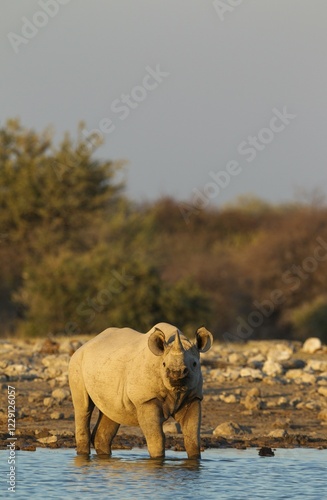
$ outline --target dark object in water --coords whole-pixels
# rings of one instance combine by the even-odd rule
[[[273,450],[269,447],[268,447],[262,446],[264,447],[261,447],[258,454],[263,457],[270,457],[275,456],[275,454]]]

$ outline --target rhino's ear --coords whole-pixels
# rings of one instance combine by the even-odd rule
[[[160,330],[157,327],[155,330],[150,336],[148,340],[148,346],[151,352],[157,356],[159,356],[163,355],[166,346],[166,342],[164,333]]]
[[[199,328],[198,328],[195,335],[196,338],[195,343],[199,351],[203,353],[208,351],[211,347],[213,342],[213,337],[211,333],[203,326]]]

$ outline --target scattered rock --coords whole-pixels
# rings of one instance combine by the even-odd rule
[[[270,361],[282,361],[289,360],[293,354],[294,350],[291,346],[289,346],[282,344],[277,344],[272,348],[268,350],[267,355],[267,360]]]
[[[269,447],[261,447],[258,453],[259,456],[267,457],[271,457],[276,455],[275,454],[273,450]]]
[[[36,451],[36,446],[33,444],[23,444],[20,448],[21,451]]]
[[[258,388],[253,388],[252,390],[248,391],[248,392],[245,398],[242,402],[246,409],[252,411],[259,410],[263,408],[263,402],[260,397],[260,392]]]
[[[317,392],[321,395],[325,397],[327,397],[327,388],[326,386],[323,386],[319,387]]]
[[[289,401],[286,397],[282,396],[277,400],[277,404],[275,404],[279,407],[285,408],[286,407],[289,405]]]
[[[289,435],[288,434],[286,430],[287,429],[281,428],[279,429],[275,429],[270,432],[269,431],[268,437],[277,438],[284,438]]]
[[[70,396],[70,392],[68,390],[61,388],[59,388],[52,391],[52,397],[58,401],[58,402],[62,402],[63,401]]]
[[[10,364],[5,368],[4,373],[6,375],[9,377],[20,375],[25,372],[26,372],[27,368],[22,364]]]
[[[314,385],[316,383],[316,379],[315,375],[308,373],[304,373],[301,380],[303,384],[310,384]]]
[[[66,430],[62,430],[56,429],[50,431],[51,435],[55,436],[64,437],[74,437],[74,432]]]
[[[268,359],[264,364],[262,370],[264,373],[270,376],[277,376],[282,374],[283,372],[283,368],[281,364],[276,361],[274,361],[270,359]]]
[[[280,429],[284,429],[289,428],[291,423],[291,419],[289,418],[284,419],[280,418],[279,418],[271,425],[275,428]]]
[[[41,438],[37,438],[37,441],[43,444],[47,444],[56,443],[58,439],[57,436],[53,435],[49,435],[51,436]]]
[[[241,369],[240,374],[241,377],[250,377],[254,379],[261,380],[263,379],[263,375],[261,371],[261,370],[248,367],[246,367]]]
[[[314,371],[322,372],[327,371],[327,361],[320,360],[314,359],[310,359],[307,364],[307,368]]]
[[[34,433],[37,438],[42,438],[50,436],[50,431],[49,433],[48,429],[36,429]]]
[[[307,353],[312,354],[316,352],[322,348],[322,343],[320,339],[321,338],[314,337],[313,337],[306,339],[306,340],[303,345],[302,350]]]
[[[237,403],[238,401],[235,395],[234,394],[230,394],[226,395],[225,394],[221,394],[219,399],[226,403],[230,404],[231,403]]]
[[[288,379],[294,380],[296,383],[303,384],[314,384],[316,383],[316,379],[315,375],[306,372],[301,369],[293,369],[288,371],[287,372],[285,376]]]
[[[320,404],[315,401],[309,401],[305,404],[305,408],[309,409],[310,410],[316,411],[320,411],[321,407]]]
[[[47,397],[43,399],[43,402],[44,406],[49,407],[54,403],[54,399],[51,397]]]
[[[61,371],[67,371],[70,358],[71,357],[67,354],[60,354],[56,355],[51,355],[45,356],[42,360],[42,364],[46,367],[59,368],[63,370]]]
[[[318,415],[318,417],[320,420],[327,421],[327,409],[323,409],[325,410],[320,411]]]
[[[213,435],[217,437],[222,437],[227,438],[232,437],[236,435],[251,434],[251,430],[243,426],[241,426],[237,423],[231,421],[229,422],[225,422],[216,427],[213,432]]]
[[[239,370],[230,368],[227,368],[227,369],[224,373],[225,378],[232,382],[237,380],[239,378],[240,374]]]
[[[50,414],[50,418],[54,420],[59,420],[64,418],[64,413],[57,411],[55,411]]]
[[[246,396],[249,397],[261,397],[261,392],[259,388],[257,387],[255,387],[251,389],[247,392]]]
[[[228,358],[228,362],[235,365],[241,366],[246,364],[246,359],[244,355],[240,353],[231,353]]]

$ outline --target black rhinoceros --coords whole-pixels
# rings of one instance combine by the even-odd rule
[[[89,454],[91,437],[90,432],[90,421],[92,412],[95,406],[99,409],[99,417],[92,434],[92,440],[97,453],[111,455],[111,443],[120,425],[140,426],[145,436],[149,453],[152,458],[163,457],[165,452],[165,440],[163,430],[163,424],[171,415],[181,426],[186,451],[189,458],[200,458],[200,433],[202,386],[202,378],[199,353],[209,351],[213,340],[211,333],[201,326],[196,332],[194,343],[187,339],[176,326],[165,323],[160,323],[144,334],[128,328],[108,328],[78,349],[71,358],[69,368],[69,379],[75,412],[75,421],[77,454]]]

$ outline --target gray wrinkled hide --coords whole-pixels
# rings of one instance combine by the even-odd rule
[[[158,323],[148,333],[143,334],[129,328],[110,328],[101,333],[78,349],[71,358],[69,368],[69,378],[75,412],[75,430],[78,454],[90,454],[90,418],[95,405],[100,411],[99,419],[91,436],[97,453],[107,455],[111,453],[111,443],[121,424],[141,427],[146,439],[150,457],[163,457],[165,447],[162,425],[171,415],[180,423],[184,438],[185,447],[189,458],[200,458],[200,432],[202,385],[202,377],[199,358],[199,353],[210,349],[212,342],[212,335],[203,326],[196,331],[195,343],[189,341],[175,326],[165,323]]]

